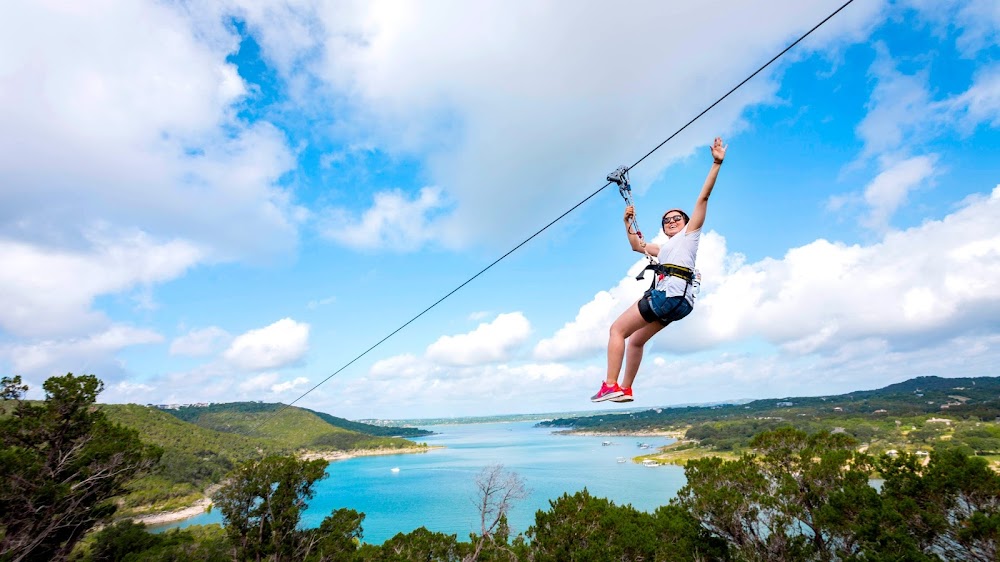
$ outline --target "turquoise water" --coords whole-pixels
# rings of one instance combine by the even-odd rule
[[[484,467],[497,462],[521,476],[530,491],[529,497],[516,503],[508,517],[514,535],[533,524],[536,510],[549,510],[549,500],[587,488],[592,495],[607,498],[620,505],[628,504],[645,511],[652,511],[668,502],[685,483],[683,469],[675,466],[645,467],[631,462],[631,457],[647,452],[636,447],[640,442],[659,447],[671,443],[672,439],[661,437],[600,437],[555,435],[552,430],[532,427],[534,422],[428,426],[439,434],[419,439],[431,445],[445,446],[426,453],[361,457],[330,463],[328,477],[315,485],[316,493],[303,517],[303,526],[315,527],[333,510],[344,507],[365,513],[363,542],[378,544],[400,532],[409,532],[421,526],[433,531],[458,535],[459,540],[468,540],[468,534],[479,530],[478,511],[474,504],[476,477]],[[214,511],[160,529],[221,522],[220,513]],[[627,463],[616,463],[617,456],[629,459]]]

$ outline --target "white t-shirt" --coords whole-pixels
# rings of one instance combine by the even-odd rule
[[[691,233],[687,233],[687,226],[683,230],[669,239],[660,246],[657,258],[660,264],[671,264],[694,269],[700,238],[700,230]],[[679,296],[684,294],[687,283],[684,279],[673,276],[658,277],[655,288],[660,291],[664,291],[667,296]],[[693,306],[695,298],[691,290],[687,290],[687,299]]]

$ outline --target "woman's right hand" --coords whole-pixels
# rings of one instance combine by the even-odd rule
[[[626,225],[630,225],[631,221],[634,217],[634,207],[630,205],[625,208],[624,221]]]

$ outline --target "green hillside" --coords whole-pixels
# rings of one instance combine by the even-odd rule
[[[317,437],[330,431],[344,430],[348,432],[362,434],[372,437],[419,437],[434,434],[432,432],[415,428],[383,427],[351,421],[324,413],[294,406],[285,408],[278,416],[273,415],[285,405],[277,403],[243,402],[213,404],[208,406],[188,406],[166,411],[180,419],[222,431],[246,433],[251,431],[263,437],[278,435],[283,435],[287,438],[298,439],[306,435]],[[266,419],[266,424],[258,431],[254,431],[255,426]],[[300,428],[297,424],[305,424]]]
[[[280,405],[244,403],[238,406],[218,405],[205,408],[186,408],[182,410],[161,410],[157,408],[137,405],[101,405],[109,420],[137,430],[142,440],[163,449],[163,455],[153,474],[132,483],[132,492],[122,500],[126,513],[170,509],[187,505],[200,498],[208,486],[218,483],[238,463],[257,456],[303,452],[328,452],[364,449],[397,449],[417,447],[416,443],[404,439],[372,436],[333,426],[310,411],[291,407],[274,416]]]
[[[880,389],[833,396],[811,397],[792,397],[752,401],[748,403],[674,408],[659,408],[638,412],[555,419],[537,424],[542,427],[566,428],[572,431],[619,433],[674,431],[683,438],[668,452],[679,453],[674,460],[680,461],[707,454],[738,453],[746,449],[752,436],[761,432],[789,426],[811,433],[821,431],[842,432],[854,436],[869,452],[876,453],[894,450],[927,452],[941,447],[960,447],[967,453],[988,457],[992,462],[1000,460],[1000,377],[954,378],[920,377]]]
[[[303,410],[313,413],[321,419],[332,425],[345,429],[375,436],[411,438],[433,435],[434,432],[414,427],[375,426],[375,425],[351,421],[324,413],[303,408]]]

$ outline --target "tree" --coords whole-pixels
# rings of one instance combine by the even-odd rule
[[[420,527],[407,534],[399,533],[379,546],[365,544],[358,550],[355,559],[365,562],[411,562],[416,561],[439,562],[457,562],[462,560],[463,546],[468,546],[457,542],[456,535],[449,535],[430,531],[424,527]]]
[[[506,516],[514,501],[526,498],[529,493],[522,478],[518,474],[504,470],[503,464],[493,464],[484,468],[475,479],[477,494],[475,502],[479,512],[481,528],[479,536],[472,534],[470,538],[474,544],[473,551],[464,560],[470,562],[478,560],[486,545],[501,549],[506,548],[509,531]]]
[[[925,554],[942,554],[949,560],[992,561],[1000,559],[1000,476],[989,468],[985,460],[968,455],[958,448],[934,451],[927,466],[922,466],[914,456],[904,454],[896,458],[882,457],[879,467],[885,478],[882,490],[890,517],[885,518],[896,523],[890,529],[906,529]]]
[[[153,466],[161,454],[159,449],[145,445],[139,440],[137,432],[109,422],[101,411],[94,408],[97,395],[103,390],[103,383],[93,375],[75,376],[71,374],[51,378],[44,382],[45,400],[39,405],[22,400],[28,389],[19,376],[0,379],[0,392],[5,410],[13,403],[11,415],[0,420],[0,513],[4,514],[0,527],[0,560],[43,560],[64,559],[83,535],[97,523],[107,521],[116,509],[113,498],[123,492],[127,483]]]
[[[701,561],[726,559],[726,545],[717,539],[712,539],[696,520],[682,510],[672,506],[662,507],[653,514],[642,512],[630,506],[618,506],[606,499],[594,497],[585,489],[571,496],[566,494],[550,503],[550,510],[536,512],[535,522],[527,531],[533,560],[540,562],[615,560]]]
[[[144,526],[125,519],[94,533],[81,542],[81,546],[89,546],[89,548],[80,548],[73,553],[80,556],[72,559],[82,562],[224,562],[230,559],[225,534],[219,525],[199,526],[189,527],[183,530],[176,529],[163,533],[154,534],[147,531]]]
[[[262,459],[249,461],[239,466],[229,477],[227,483],[218,490],[213,499],[223,515],[226,531],[233,545],[235,560],[269,560],[273,561],[300,560],[307,556],[312,543],[308,534],[298,530],[301,513],[307,506],[306,500],[311,499],[315,482],[325,477],[326,460],[301,460],[288,456],[269,456]]]
[[[350,509],[342,508],[333,512],[322,521],[320,527],[307,532],[312,543],[309,549],[310,554],[307,560],[311,562],[331,562],[349,560],[357,550],[363,535],[362,523],[366,514]]]
[[[749,559],[833,560],[859,555],[864,549],[857,536],[858,525],[881,509],[878,494],[868,483],[872,459],[853,450],[856,441],[847,435],[822,432],[811,435],[788,427],[756,435],[750,443],[757,454],[747,454],[734,461],[706,458],[689,462],[685,470],[688,482],[678,493],[675,503],[685,509],[708,529],[731,545],[739,556]]]

